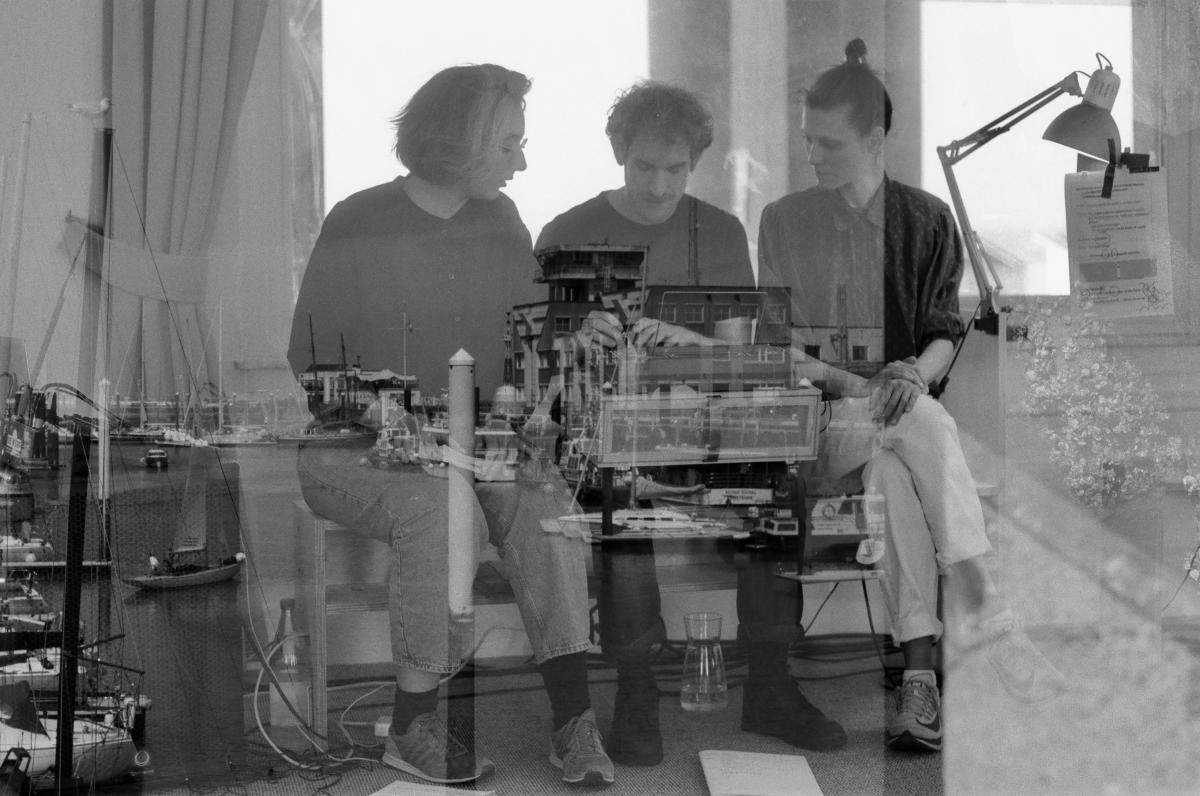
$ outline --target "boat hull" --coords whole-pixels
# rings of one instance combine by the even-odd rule
[[[129,732],[121,728],[87,720],[79,719],[74,722],[75,728],[73,739],[74,777],[81,782],[95,783],[112,782],[128,777],[138,766],[138,750]],[[44,724],[46,732],[42,733],[0,725],[0,743],[7,749],[21,747],[27,750],[30,756],[28,775],[33,780],[53,778],[56,752],[57,719],[45,719]]]
[[[157,591],[187,588],[226,581],[235,577],[241,570],[241,561],[180,574],[152,575],[122,578],[125,583],[147,591]]]
[[[8,750],[19,748],[28,752],[28,762],[25,772],[37,791],[39,783],[53,784],[61,723],[57,717],[39,717],[28,683],[19,682],[0,685],[0,697],[6,709],[0,717],[0,748]],[[81,783],[107,783],[128,778],[134,769],[150,762],[147,754],[139,752],[129,730],[119,725],[114,716],[112,721],[99,722],[77,717],[71,725],[72,731],[71,743],[74,778]]]

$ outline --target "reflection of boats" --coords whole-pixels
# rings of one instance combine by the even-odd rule
[[[171,590],[211,584],[230,580],[240,572],[245,556],[240,552],[232,556],[224,558],[214,564],[180,562],[173,556],[165,563],[152,564],[150,575],[123,578],[123,582],[148,591]]]
[[[376,433],[352,421],[335,421],[327,423],[313,423],[296,433],[286,433],[277,435],[276,439],[280,443],[298,443],[306,445],[335,444],[370,438]]]
[[[227,447],[236,446],[253,446],[274,445],[277,441],[276,437],[266,428],[254,426],[233,426],[218,432],[214,432],[206,437],[210,445]]]
[[[60,667],[61,649],[57,645],[61,638],[61,616],[52,610],[40,593],[34,588],[32,574],[13,571],[0,580],[0,632],[8,642],[0,652],[0,684],[20,679],[29,682],[32,689],[42,691],[57,689]]]
[[[523,443],[519,435],[506,424],[489,424],[475,430],[474,468],[476,481],[491,482],[502,482],[515,480]],[[449,436],[449,426],[429,424],[421,428],[417,460],[428,474],[445,478],[451,455],[448,450]]]
[[[375,463],[383,466],[411,464],[420,465],[429,476],[446,477],[453,456],[449,451],[450,428],[447,414],[443,407],[435,406],[419,408],[412,412],[405,410],[397,400],[401,394],[400,390],[380,390],[378,399],[368,410],[367,414],[379,418],[380,424],[371,456]],[[522,451],[530,443],[511,425],[522,418],[518,415],[493,412],[485,422],[474,430],[475,443],[473,467],[475,481],[506,482],[515,480]]]
[[[53,780],[58,744],[59,721],[54,718],[41,718],[34,703],[29,683],[24,681],[0,684],[0,747],[7,749],[23,749],[29,757],[26,773],[36,789],[39,781]],[[127,776],[142,759],[132,739],[132,733],[114,718],[111,722],[77,718],[73,720],[72,748],[73,776],[82,782],[93,783],[110,782]]]
[[[0,463],[0,562],[27,562],[48,560],[54,558],[54,550],[46,539],[29,536],[25,529],[33,514],[34,503],[32,487],[28,476],[22,471],[5,463]]]
[[[0,578],[0,630],[52,630],[60,618],[59,614],[53,611],[40,593],[35,588],[32,573],[26,570],[15,570]]]
[[[177,447],[206,447],[208,444],[207,440],[198,437],[182,429],[166,429],[159,445]]]
[[[169,590],[209,584],[230,580],[238,574],[245,558],[243,552],[215,557],[209,552],[207,497],[209,482],[205,460],[211,455],[202,450],[193,450],[189,456],[188,474],[181,503],[179,520],[176,525],[172,546],[162,561],[152,554],[149,558],[150,572],[145,575],[121,578],[125,583],[144,590]]]
[[[377,462],[384,465],[399,464],[421,464],[419,452],[421,443],[420,425],[415,415],[408,412],[403,412],[391,420],[377,431],[375,444],[372,452]]]
[[[61,614],[52,610],[34,586],[32,573],[12,571],[0,584],[0,743],[22,745],[32,754],[28,774],[35,779],[53,764],[58,720],[60,679],[63,670]],[[74,752],[77,776],[97,782],[124,777],[134,766],[148,763],[148,755],[139,751],[135,742],[144,725],[144,717],[151,701],[137,689],[130,691],[113,687],[103,669],[115,666],[81,656],[76,681],[87,681],[73,710]],[[134,671],[117,666],[127,674]]]
[[[165,449],[158,447],[148,449],[140,461],[145,467],[153,469],[166,469],[169,465],[169,458]]]
[[[110,433],[109,440],[110,444],[136,444],[157,443],[164,439],[166,428],[161,426],[145,425],[146,426],[128,427]]]
[[[0,458],[8,458],[16,467],[26,472],[58,469],[61,465],[58,459],[60,417],[57,412],[57,395],[41,390],[35,391],[29,384],[18,392],[11,414],[0,419]],[[0,377],[12,378],[12,373],[4,372]],[[5,404],[13,396],[10,388]]]
[[[12,525],[29,520],[33,516],[34,500],[33,489],[28,475],[23,471],[3,461],[3,455],[0,451],[0,524],[6,529]]]

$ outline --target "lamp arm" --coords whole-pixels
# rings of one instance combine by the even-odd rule
[[[1077,74],[1072,72],[1058,82],[1038,93],[961,139],[955,140],[941,148],[946,150],[946,154],[940,156],[944,164],[948,159],[952,166],[997,136],[1009,131],[1013,127],[1063,94],[1083,96]]]
[[[957,217],[964,244],[977,286],[987,313],[992,314],[998,313],[997,294],[1002,288],[1002,283],[983,249],[980,239],[970,222],[953,169],[953,161],[948,158],[946,147],[938,147],[937,151],[942,163],[954,211]]]
[[[997,294],[1002,288],[1001,282],[983,248],[981,240],[971,225],[953,169],[954,165],[996,137],[1004,133],[1063,94],[1082,96],[1077,73],[1072,72],[1058,82],[1041,91],[965,137],[936,149],[944,171],[953,206],[960,228],[969,260],[987,313],[994,314],[998,313]]]

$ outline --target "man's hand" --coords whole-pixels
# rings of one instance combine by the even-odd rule
[[[874,388],[870,395],[870,406],[872,417],[877,421],[881,421],[886,425],[893,425],[899,421],[904,414],[910,411],[924,392],[912,382],[904,379],[892,379]]]
[[[684,328],[653,319],[641,318],[625,329],[617,316],[607,311],[595,310],[589,313],[582,326],[575,336],[576,349],[583,352],[593,343],[606,348],[615,348],[622,342],[640,349],[662,346],[696,345],[708,341],[703,336]]]
[[[611,312],[600,310],[592,310],[584,320],[580,328],[574,335],[576,349],[581,355],[594,343],[605,348],[615,348],[621,340],[624,334],[623,325],[617,316]]]
[[[903,360],[889,363],[876,375],[883,380],[901,379],[912,382],[924,391],[928,388],[916,365],[916,358],[910,356]]]
[[[917,359],[910,357],[904,360],[889,363],[878,373],[868,381],[872,417],[889,425],[897,423],[904,414],[911,410],[920,396],[928,393],[928,387],[915,365]]]
[[[670,346],[697,345],[709,341],[704,336],[685,328],[653,319],[641,318],[627,330],[627,341],[637,349],[651,348],[657,346]]]

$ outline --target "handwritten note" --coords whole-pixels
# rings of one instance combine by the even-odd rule
[[[1105,317],[1132,317],[1173,314],[1174,310],[1171,274],[1170,238],[1168,229],[1165,175],[1161,172],[1132,172],[1119,167],[1115,174],[1111,198],[1102,197],[1103,172],[1068,173],[1065,181],[1068,252],[1072,289],[1079,297],[1092,303],[1098,315]]]

